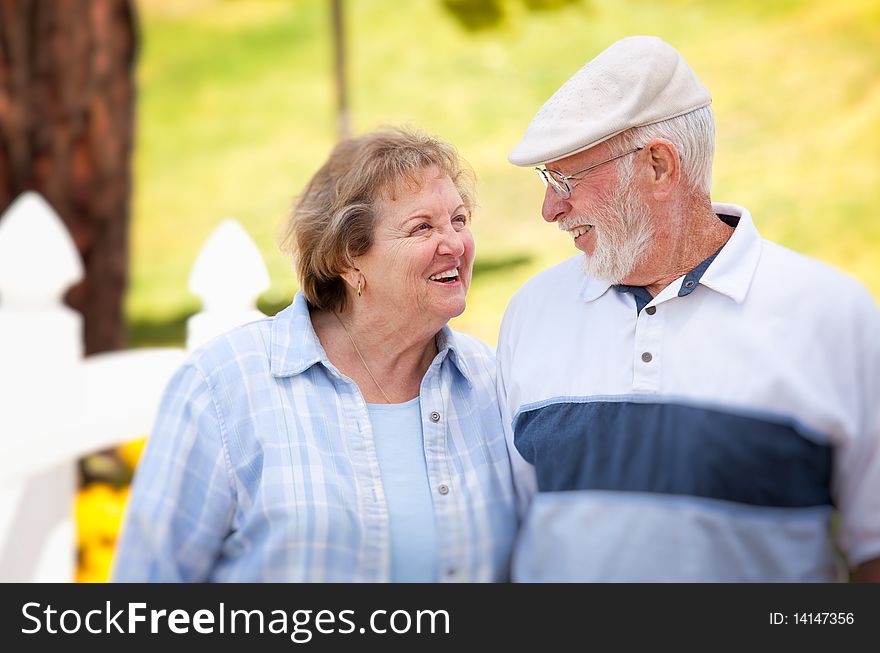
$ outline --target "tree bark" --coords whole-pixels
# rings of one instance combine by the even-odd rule
[[[334,76],[337,99],[337,123],[339,140],[344,140],[351,135],[347,88],[346,67],[346,47],[344,12],[343,0],[332,0],[331,4],[332,22],[332,37],[334,53]]]
[[[127,278],[131,180],[130,160],[133,143],[134,105],[134,65],[138,48],[134,8],[130,0],[0,0],[0,214],[24,190],[38,190],[63,218],[82,257],[86,272],[84,281],[68,291],[67,302],[84,315],[86,353],[92,353],[125,347],[123,301]]]

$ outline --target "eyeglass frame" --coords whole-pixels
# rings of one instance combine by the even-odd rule
[[[564,175],[560,172],[538,167],[533,168],[538,172],[546,188],[549,184],[561,199],[570,199],[573,193],[573,187],[569,181],[577,176],[590,171],[605,164],[644,149],[644,146],[640,146],[615,156],[568,175]],[[562,187],[553,182],[558,182],[564,186]],[[559,176],[553,176],[554,173]]]

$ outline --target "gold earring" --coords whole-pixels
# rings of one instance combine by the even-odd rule
[[[357,292],[358,297],[360,297],[362,292],[362,281],[363,280],[359,279],[356,292]]]

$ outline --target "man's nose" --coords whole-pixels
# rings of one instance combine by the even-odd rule
[[[563,219],[571,209],[571,205],[569,201],[560,197],[553,189],[548,186],[545,190],[545,194],[542,209],[542,215],[546,222],[556,222]]]

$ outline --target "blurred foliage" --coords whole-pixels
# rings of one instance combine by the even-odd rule
[[[525,7],[533,11],[546,11],[560,8],[566,5],[570,5],[584,2],[584,0],[524,0]]]
[[[510,0],[442,0],[442,5],[459,24],[467,31],[474,32],[494,28],[501,25],[506,15],[505,6],[510,6]],[[522,0],[525,8],[531,11],[548,11],[583,2],[583,0]]]
[[[501,21],[504,15],[502,4],[502,0],[442,0],[442,4],[465,30],[476,31],[497,26]]]
[[[874,218],[880,199],[880,48],[880,3],[870,0],[830,3],[814,0],[708,3],[696,0],[559,2],[553,11],[533,11],[536,2],[503,1],[504,19],[491,29],[467,32],[440,0],[419,0],[394,4],[347,0],[350,100],[356,134],[386,123],[412,123],[454,143],[477,173],[479,206],[473,223],[478,263],[518,258],[523,263],[474,277],[466,311],[452,325],[494,343],[503,310],[513,292],[532,274],[575,253],[569,238],[539,218],[542,189],[531,171],[509,165],[505,158],[538,108],[567,77],[614,40],[635,33],[660,35],[684,53],[713,94],[718,131],[713,196],[748,206],[764,236],[843,268],[880,295],[880,223]],[[143,50],[139,68],[139,100],[131,254],[131,283],[126,306],[136,344],[182,342],[185,319],[199,308],[187,289],[188,275],[198,249],[220,220],[235,216],[254,239],[266,259],[273,285],[259,303],[273,310],[288,303],[297,287],[290,264],[278,251],[274,238],[290,203],[332,147],[336,136],[329,10],[324,0],[141,0]]]

